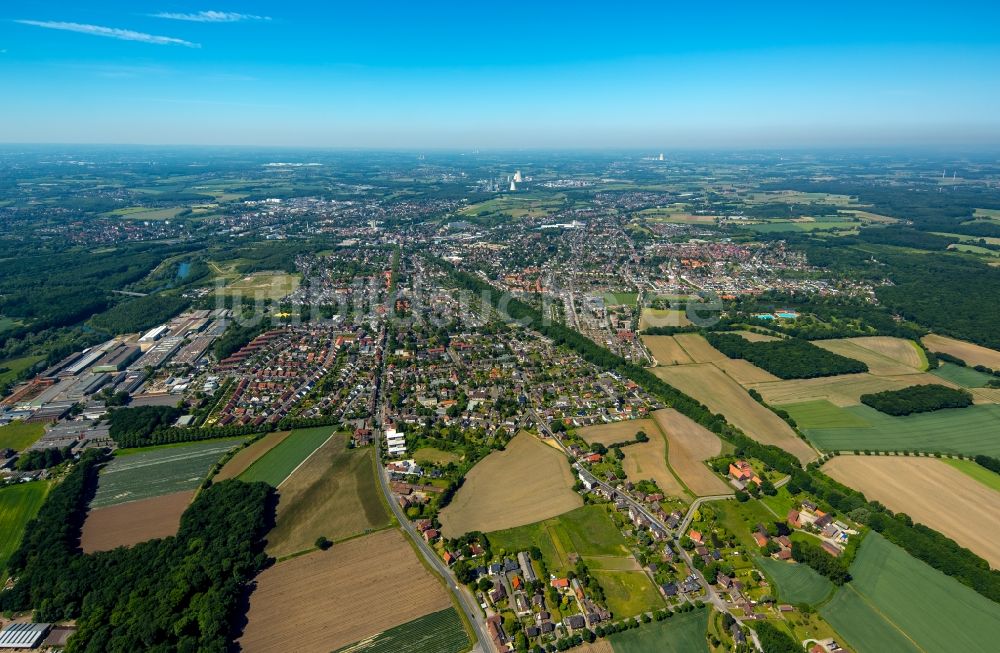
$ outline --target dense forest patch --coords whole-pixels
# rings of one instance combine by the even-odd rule
[[[751,342],[738,335],[723,333],[708,333],[705,338],[716,348],[731,358],[747,360],[782,379],[796,379],[866,372],[869,368],[865,363],[822,349],[805,340],[794,338],[772,341]]]
[[[861,395],[861,402],[884,413],[895,416],[909,415],[913,413],[928,412],[948,408],[962,408],[972,405],[973,401],[972,395],[967,391],[934,384],[927,385],[916,385],[901,389]]]

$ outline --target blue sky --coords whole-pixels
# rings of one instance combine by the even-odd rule
[[[273,145],[400,148],[601,147],[654,148],[870,145],[1000,144],[1000,9],[996,3],[796,2],[637,3],[629,2],[414,2],[324,3],[313,2],[63,1],[18,0],[0,8],[0,142],[56,142]]]

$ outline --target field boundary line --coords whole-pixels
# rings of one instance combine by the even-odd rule
[[[669,437],[659,422],[654,417],[653,421],[665,444],[664,459],[667,469],[687,494],[693,499],[698,497],[685,482],[681,479],[679,475],[673,468],[669,461],[670,445]]]
[[[281,488],[281,487],[289,478],[313,456],[321,449],[327,445],[331,439],[341,432],[335,429],[334,429],[330,436],[319,445],[294,468],[290,471],[282,481],[276,486],[276,490]]]

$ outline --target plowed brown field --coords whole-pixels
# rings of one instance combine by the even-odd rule
[[[193,499],[195,491],[185,491],[94,509],[88,514],[82,530],[81,547],[85,553],[110,550],[120,546],[131,546],[152,539],[175,535],[179,526],[181,516]]]

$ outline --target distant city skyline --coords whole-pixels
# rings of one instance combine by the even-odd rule
[[[329,7],[249,0],[237,3],[175,1],[77,3],[29,0],[0,8],[0,80],[5,94],[0,109],[0,142],[419,148],[646,148],[655,154],[671,148],[727,148],[933,145],[1000,146],[1000,74],[1000,8],[990,3],[839,3],[834,7],[801,3],[720,3],[704,8],[672,3],[534,3],[482,6],[460,2],[355,4]]]

